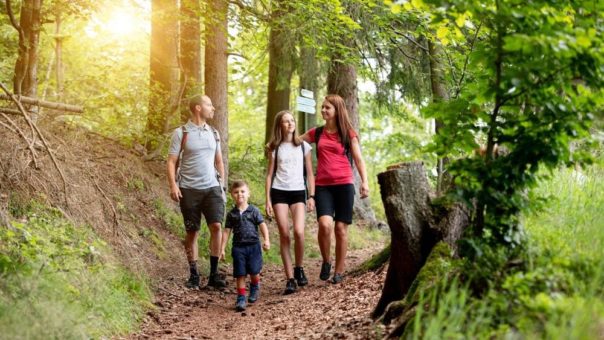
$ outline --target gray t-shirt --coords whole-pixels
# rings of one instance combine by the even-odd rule
[[[215,154],[220,151],[220,143],[215,140],[220,140],[218,133],[213,128],[206,124],[198,126],[190,121],[185,126],[188,134],[181,160],[177,180],[179,187],[183,188],[200,190],[218,186],[217,173],[215,167]],[[176,128],[172,135],[169,151],[169,155],[179,155],[183,133],[182,128]]]

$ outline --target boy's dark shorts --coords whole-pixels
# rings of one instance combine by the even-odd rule
[[[184,221],[186,231],[199,231],[201,224],[201,215],[203,214],[208,225],[217,222],[222,223],[224,218],[225,204],[222,194],[222,190],[220,186],[199,190],[195,189],[180,188],[182,196],[180,200],[180,206]]]
[[[304,190],[293,191],[289,191],[271,188],[270,190],[271,202],[273,204],[286,204],[289,206],[298,203],[306,203],[306,191]]]
[[[352,223],[353,208],[355,189],[354,184],[345,184],[341,185],[321,186],[316,186],[315,193],[315,199],[317,219],[326,215],[334,217],[334,220],[350,224]]]
[[[233,277],[240,277],[248,275],[255,275],[260,273],[262,269],[263,263],[261,247],[260,243],[256,243],[251,245],[236,246],[234,245],[231,252],[233,260]]]

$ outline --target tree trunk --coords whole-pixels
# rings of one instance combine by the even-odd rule
[[[332,58],[328,73],[328,93],[340,95],[344,99],[351,122],[354,128],[359,134],[359,141],[362,146],[362,136],[360,136],[360,128],[358,104],[357,74],[355,66],[348,63],[342,63],[337,55]],[[371,226],[377,226],[378,222],[372,209],[369,198],[361,199],[357,190],[355,190],[354,205],[353,210],[356,217],[369,222]],[[354,166],[354,174],[355,188],[360,188],[361,180],[358,170]]]
[[[282,0],[273,1],[274,8],[269,36],[269,75],[267,95],[267,106],[265,136],[265,143],[268,143],[272,133],[271,129],[276,115],[280,110],[288,110],[290,107],[290,86],[294,62],[292,53],[293,49],[288,40],[292,40],[288,34],[288,30],[282,22],[282,17],[285,12],[286,1]]]
[[[212,19],[206,23],[205,56],[205,94],[210,97],[216,109],[214,117],[209,123],[220,132],[221,139],[221,146],[225,172],[225,184],[227,183],[228,175],[228,108],[227,77],[228,73],[227,62],[227,24],[228,2],[225,0],[208,0],[208,13]]]
[[[389,303],[403,299],[427,258],[435,244],[442,240],[448,243],[453,249],[457,249],[456,244],[460,237],[463,230],[469,223],[469,215],[461,205],[454,205],[450,207],[435,206],[431,203],[433,194],[427,179],[425,169],[422,162],[414,162],[402,164],[378,175],[382,199],[391,232],[391,253],[389,266],[381,297],[372,314],[373,319],[381,316]]]
[[[201,38],[200,21],[201,9],[199,0],[181,0],[180,14],[180,60],[183,76],[181,81],[184,82],[183,87],[184,98],[188,98],[194,95],[202,92],[201,56]],[[182,105],[180,112],[181,115],[180,120],[182,124],[187,121],[190,115],[190,111],[187,105]]]
[[[61,9],[58,7],[55,20],[55,68],[56,88],[56,92],[55,99],[59,102],[63,102],[64,88],[64,72],[62,54],[62,47],[63,37],[61,34]]]
[[[449,101],[449,95],[446,88],[442,62],[441,47],[428,40],[430,73],[430,79],[432,94],[432,101],[434,102]],[[446,172],[446,167],[449,162],[448,157],[438,159],[437,164],[437,172],[438,176],[437,183],[437,192],[443,192],[451,185],[451,178]],[[437,119],[435,122],[435,133],[438,134],[443,127],[443,122]]]
[[[157,148],[160,137],[167,129],[168,118],[178,105],[179,75],[179,70],[177,57],[178,49],[178,13],[177,0],[152,0],[151,19],[150,64],[150,96],[146,130],[148,135],[147,150],[153,150]]]
[[[17,25],[12,12],[10,1],[7,1],[7,7],[11,21],[19,33],[19,49],[18,56],[15,67],[13,82],[14,93],[18,95],[24,95],[32,97],[37,97],[37,71],[40,31],[41,27],[40,16],[42,0],[24,0],[22,4],[20,15],[19,24]]]
[[[319,83],[319,66],[316,57],[316,50],[309,46],[302,46],[300,54],[300,64],[298,73],[300,78],[300,88],[309,90],[313,92],[315,101],[319,101],[318,95]],[[298,130],[300,134],[311,128],[316,126],[316,119],[317,113],[313,114],[308,114],[300,111],[298,118]]]

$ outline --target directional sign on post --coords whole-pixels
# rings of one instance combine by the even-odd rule
[[[300,111],[311,114],[315,114],[316,112],[316,102],[314,99],[300,96],[298,96],[296,102],[297,106],[297,110]]]
[[[301,96],[308,98],[314,99],[314,95],[313,91],[308,90],[304,89],[301,89],[300,92]]]

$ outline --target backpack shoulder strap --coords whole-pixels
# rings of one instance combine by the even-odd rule
[[[273,164],[273,171],[271,181],[271,185],[270,187],[272,188],[276,175],[278,158],[278,152],[280,145],[277,145],[274,151],[275,153]]]
[[[186,125],[183,125],[181,128],[182,132],[181,145],[181,149],[180,147],[181,152],[184,152],[184,147],[186,143],[188,135],[188,132],[186,128]]]
[[[220,141],[220,136],[218,130],[211,126],[210,126],[214,135],[214,137],[217,143],[221,142]]]
[[[321,137],[324,127],[325,126],[320,126],[315,128],[315,140],[316,150],[315,150],[317,158],[318,160],[319,154],[319,141]]]
[[[182,159],[184,155],[184,150],[186,143],[188,135],[188,132],[186,128],[186,125],[182,125],[184,126],[181,126],[182,133],[180,149],[178,155],[178,157],[176,161],[176,169],[178,169],[180,165]]]

